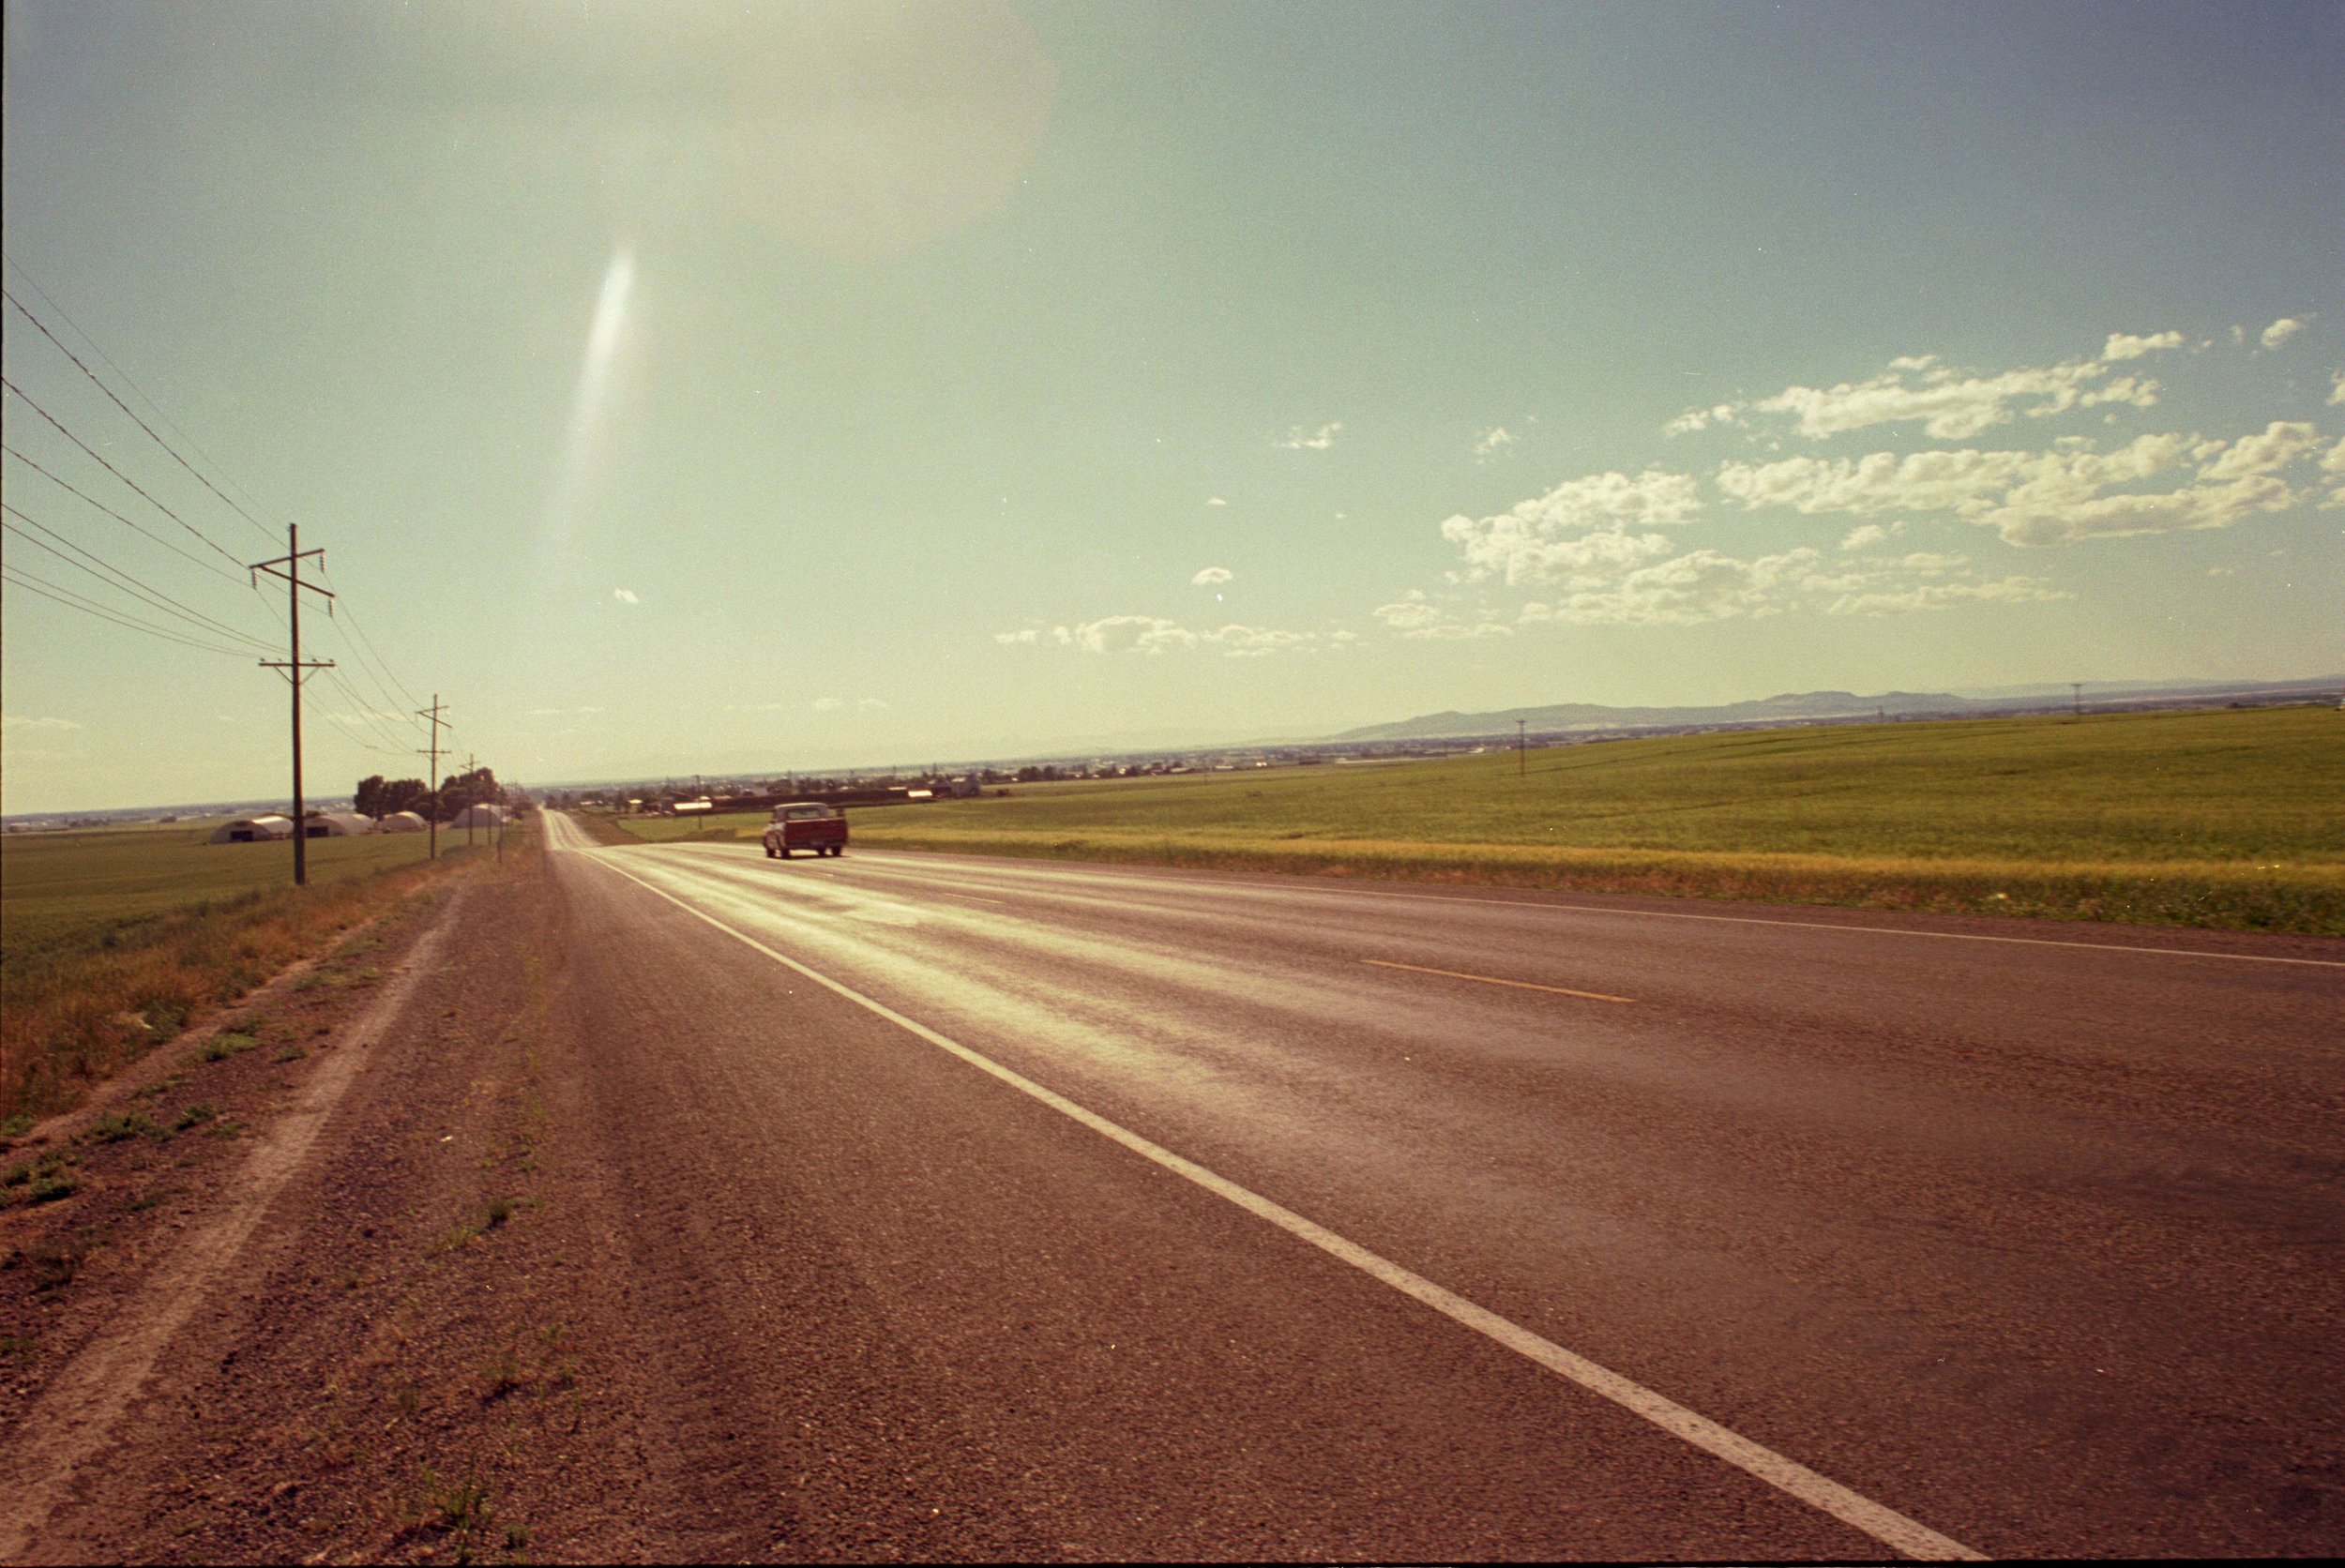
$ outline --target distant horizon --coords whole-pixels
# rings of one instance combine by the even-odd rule
[[[944,769],[1062,761],[1076,758],[1104,759],[1264,746],[1291,747],[1327,744],[1388,744],[1376,741],[1345,741],[1336,733],[1230,736],[1174,744],[1084,746],[957,755],[922,761],[896,759],[789,767],[752,765],[717,770],[650,770],[530,783],[499,776],[500,783],[534,793],[584,790],[688,776],[723,781],[760,777],[896,773],[925,770],[941,761]],[[1609,704],[1566,701],[1521,704],[1506,709],[1443,710],[1469,717],[1544,707],[1610,707],[1628,711],[1704,711],[1807,696],[1842,693],[1862,701],[1898,695],[1982,701],[2050,698],[2079,686],[2086,696],[2097,691],[2185,696],[2265,688],[2337,685],[2345,696],[2345,671],[2241,680],[2186,678],[2164,681],[2036,682],[1985,688],[1859,692],[1847,688],[1823,687],[1708,703]],[[234,815],[249,809],[289,809],[289,792],[209,801],[64,807],[0,814],[0,825],[85,816],[98,817],[154,814]],[[315,809],[351,801],[353,790],[305,795],[305,807]],[[1375,729],[1439,716],[1439,713],[1413,715],[1352,729]],[[1787,718],[1781,727],[1844,720],[1819,718]],[[1460,738],[1453,735],[1417,737],[1429,744]],[[386,772],[385,777],[424,776]]]

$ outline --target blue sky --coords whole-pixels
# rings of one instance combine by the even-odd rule
[[[313,687],[312,778],[406,772],[410,698],[446,697],[464,747],[522,780],[993,755],[1122,736],[1308,734],[1431,710],[1552,701],[1709,702],[1812,687],[1933,689],[2035,680],[2287,676],[2345,668],[2338,608],[2345,354],[2345,12],[2335,7],[1211,6],[138,8],[10,5],[5,190],[10,290],[80,349],[62,307],[171,421],[158,427],[270,530],[298,520],[372,646],[308,617],[341,681]],[[24,574],[121,609],[131,601],[24,542],[6,535],[7,809],[258,795],[282,786],[282,688],[244,656],[173,645],[38,596]],[[281,637],[266,606],[52,485],[26,459],[223,566],[10,396],[6,490],[20,515],[250,636]],[[9,378],[231,556],[276,553],[9,310]]]

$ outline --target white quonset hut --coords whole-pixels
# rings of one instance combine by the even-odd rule
[[[234,820],[223,825],[211,836],[209,843],[254,842],[290,839],[293,835],[293,824],[289,818],[280,815],[265,815],[260,817]]]
[[[445,825],[451,828],[477,828],[497,826],[507,820],[502,807],[490,804],[477,804],[467,807]]]
[[[402,810],[384,816],[375,823],[375,831],[382,833],[415,833],[427,831],[429,825],[421,815],[412,810]]]
[[[311,812],[307,819],[307,837],[311,838],[367,835],[376,831],[373,820],[364,815],[353,812]]]

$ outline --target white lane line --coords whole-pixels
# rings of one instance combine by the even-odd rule
[[[1972,933],[1944,932],[1762,917],[1624,909],[1538,901],[1464,897],[1353,888],[1316,888],[1263,891],[1265,897],[1318,896],[1335,899],[1403,899],[1490,907],[1534,909],[1637,918],[1672,919],[1828,930],[1847,933],[1965,941],[2345,969],[2345,961],[2267,955],[2256,955]],[[1169,890],[1188,887],[1254,892],[1249,884],[1219,883],[1186,879],[1174,882],[1124,875],[1104,879]]]
[[[1362,958],[1363,964],[1388,969],[1568,996],[1582,999],[1633,1004],[1636,999],[1524,981],[1503,978],[1372,958]]]
[[[788,969],[948,1053],[1107,1138],[1248,1212],[1549,1370],[1910,1558],[1922,1560],[1988,1560],[1984,1555],[1471,1302],[1260,1195],[1188,1160],[744,933],[607,859],[593,860]]]

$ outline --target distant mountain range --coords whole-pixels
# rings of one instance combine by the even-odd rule
[[[1520,722],[1533,733],[1747,724],[1779,724],[1877,717],[1960,717],[2042,708],[2069,701],[2073,688],[2061,685],[1975,691],[1972,694],[1888,692],[1867,696],[1838,690],[1793,693],[1716,706],[1617,707],[1588,703],[1567,703],[1475,713],[1445,712],[1352,730],[1327,738],[1337,742],[1364,742],[1512,735]],[[2084,683],[2083,701],[2100,706],[2155,706],[2163,701],[2337,697],[2345,677],[2332,676],[2282,682]]]

